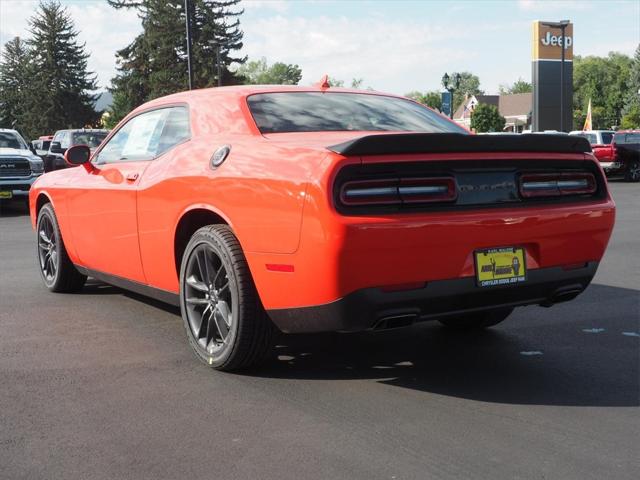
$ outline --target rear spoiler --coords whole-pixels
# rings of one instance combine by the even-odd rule
[[[591,152],[591,146],[586,138],[559,134],[524,134],[502,135],[477,135],[453,133],[399,133],[397,134],[380,134],[368,135],[345,142],[327,147],[330,151],[347,156],[385,155],[390,154],[490,152],[524,152],[547,153],[586,153]]]

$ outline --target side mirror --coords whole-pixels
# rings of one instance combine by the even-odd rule
[[[60,142],[51,142],[50,147],[50,152],[53,153],[64,153],[65,151],[66,150],[62,149],[61,144]]]
[[[67,149],[64,158],[66,163],[71,166],[77,166],[85,164],[90,161],[91,153],[90,148],[86,145],[75,145]]]

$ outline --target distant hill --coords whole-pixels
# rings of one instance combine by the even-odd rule
[[[108,109],[112,105],[113,99],[112,94],[107,91],[100,93],[95,103],[95,107],[96,111],[104,111]]]

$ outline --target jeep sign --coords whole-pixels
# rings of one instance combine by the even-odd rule
[[[563,37],[560,35],[553,35],[549,32],[547,32],[545,37],[541,38],[541,43],[545,46],[560,46],[565,45],[564,48],[567,49],[572,46],[573,42],[572,37],[569,36],[565,37],[566,41],[567,42],[563,41]]]
[[[533,52],[533,60],[560,60],[562,47],[564,46],[565,54],[565,60],[571,61],[573,58],[573,26],[571,23],[567,25],[565,32],[565,38],[563,38],[560,29],[547,26],[537,20],[533,25],[533,38],[532,42]]]
[[[548,26],[558,22],[549,22],[535,21],[533,25],[532,48],[532,85],[533,89],[532,120],[532,131],[557,130],[571,130],[572,122],[573,72],[573,49],[574,43],[573,26],[570,22],[565,26],[564,37],[561,28]],[[561,61],[563,51],[565,59],[564,66]]]

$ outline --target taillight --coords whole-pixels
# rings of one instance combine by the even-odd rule
[[[538,197],[546,197],[570,195],[579,195],[592,194],[596,192],[597,186],[595,178],[592,173],[584,172],[576,173],[549,173],[523,174],[520,178],[519,188],[521,196],[525,198]]]
[[[340,201],[346,206],[371,205],[389,205],[414,204],[455,201],[457,197],[457,191],[455,181],[452,177],[434,177],[432,178],[401,178],[349,181],[344,183],[340,190]]]

